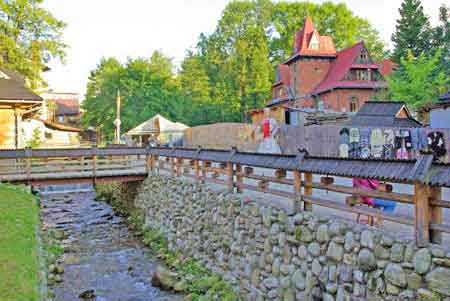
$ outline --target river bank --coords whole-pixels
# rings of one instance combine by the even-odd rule
[[[38,235],[39,225],[39,212],[37,199],[32,195],[26,191],[25,187],[2,184],[0,184],[0,285],[0,300],[17,301],[29,300],[32,301],[41,299],[43,292],[40,288],[40,284],[43,280],[40,271],[39,249],[40,247]]]

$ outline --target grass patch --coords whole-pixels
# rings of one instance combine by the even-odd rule
[[[219,274],[213,274],[192,258],[185,258],[181,252],[173,252],[168,249],[168,241],[164,234],[157,230],[143,226],[144,220],[142,215],[134,213],[129,217],[128,221],[132,224],[135,229],[143,235],[143,241],[172,271],[176,272],[179,278],[186,281],[186,288],[184,292],[190,294],[187,300],[198,301],[209,301],[213,300],[230,301],[235,301],[240,299],[231,288],[222,278]]]
[[[38,244],[36,233],[39,223],[39,215],[37,202],[36,198],[19,186],[0,184],[0,300],[16,301],[28,301],[39,300],[39,275]]]

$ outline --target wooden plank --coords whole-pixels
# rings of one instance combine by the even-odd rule
[[[396,214],[384,213],[378,209],[368,207],[354,206],[348,206],[344,204],[334,201],[320,198],[311,196],[303,196],[304,202],[324,207],[338,210],[352,213],[357,214],[361,214],[395,222],[407,225],[414,225],[414,222],[412,218],[404,215]]]
[[[450,233],[450,225],[446,224],[444,224],[430,223],[430,229],[441,232]]]
[[[195,178],[198,182],[200,179],[200,173],[199,166],[199,162],[198,160],[194,160],[193,164],[194,168],[194,172]]]
[[[419,247],[423,247],[428,245],[430,241],[430,217],[429,194],[429,190],[427,186],[419,183],[416,183],[414,187],[415,218],[415,233],[416,243]]]
[[[240,193],[241,192],[242,192],[241,188],[243,183],[242,170],[242,165],[238,164],[236,164],[236,192]]]
[[[304,177],[304,194],[303,192],[304,197],[309,196],[311,196],[313,191],[312,189],[313,177],[312,173],[303,173]],[[309,203],[304,203],[304,210],[307,211],[312,211],[312,205]]]
[[[234,192],[234,176],[233,163],[229,162],[227,163],[226,164],[226,168],[228,187],[228,191],[230,192]]]
[[[287,185],[294,185],[294,180],[269,176],[263,176],[254,174],[250,174],[242,173],[243,172],[239,173],[240,176],[245,178],[257,180],[263,180],[275,183]]]
[[[300,212],[302,208],[301,207],[301,193],[302,185],[301,172],[297,171],[293,171],[294,185],[294,192],[295,196],[294,203],[294,208],[295,212]]]
[[[431,205],[430,211],[430,215],[431,223],[438,224],[442,224],[443,222],[443,212],[442,207],[432,206]],[[428,187],[430,195],[429,201],[432,200],[436,199],[438,200],[442,198],[442,191],[440,187]],[[432,243],[441,244],[442,242],[442,235],[441,231],[431,229],[430,236],[430,240]]]
[[[364,196],[376,198],[379,198],[396,201],[404,203],[413,204],[413,195],[409,194],[379,191],[377,190],[366,190],[359,188],[354,188],[349,186],[333,184],[328,184],[330,185],[314,182],[310,184],[305,183],[304,186],[309,187],[316,189],[326,190],[340,193],[351,194],[355,196]]]

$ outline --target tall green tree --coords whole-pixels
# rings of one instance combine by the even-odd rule
[[[394,45],[394,50],[392,54],[392,58],[396,63],[400,63],[402,58],[406,58],[408,54],[408,50],[412,52],[413,56],[417,57],[422,54],[427,52],[430,47],[432,40],[432,31],[430,25],[428,16],[425,15],[421,1],[422,0],[404,0],[399,10],[400,18],[397,20],[396,29],[391,38]]]
[[[154,52],[149,59],[144,58],[130,59],[123,65],[114,58],[103,59],[96,69],[92,71],[88,81],[86,97],[82,105],[85,111],[81,122],[84,127],[93,126],[102,127],[102,131],[108,139],[112,138],[114,131],[113,123],[116,116],[116,96],[119,89],[121,97],[121,126],[123,131],[127,131],[157,114],[161,114],[166,117],[175,121],[182,120],[182,103],[171,60],[159,52]]]
[[[450,78],[450,6],[442,5],[439,10],[439,23],[433,30],[433,43],[430,49],[431,53],[433,53],[437,51],[441,51],[441,57],[440,62],[441,68]]]
[[[436,52],[433,56],[429,56],[422,54],[417,57],[413,55],[412,51],[409,51],[407,58],[401,59],[400,68],[390,76],[388,78],[389,89],[391,94],[391,99],[395,100],[404,101],[413,109],[417,109],[426,104],[437,100],[440,95],[450,88],[450,78],[440,69],[439,62],[441,55],[440,51]]]
[[[48,11],[42,7],[43,0],[0,0],[0,65],[16,71],[22,74],[26,77],[31,88],[36,88],[46,84],[41,77],[41,72],[47,68],[47,64],[53,59],[58,59],[63,60],[65,55],[66,45],[62,39],[62,34],[65,27],[65,23],[57,19]]]

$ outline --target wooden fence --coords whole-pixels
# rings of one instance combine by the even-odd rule
[[[442,198],[442,189],[450,186],[450,164],[435,163],[431,155],[423,154],[416,160],[368,160],[310,156],[305,152],[299,152],[295,155],[274,155],[221,150],[153,148],[109,148],[101,149],[90,149],[14,150],[0,150],[0,181],[29,182],[33,180],[64,178],[74,179],[91,178],[93,182],[99,177],[130,176],[140,176],[140,180],[151,171],[164,170],[174,176],[186,176],[196,180],[225,185],[231,191],[256,191],[293,199],[295,204],[295,210],[311,210],[313,205],[413,226],[417,244],[422,247],[430,242],[438,243],[442,242],[442,233],[450,233],[450,224],[444,222],[443,209],[450,208],[450,202]],[[317,195],[316,191],[329,191],[339,193],[355,199],[364,196],[392,200],[415,208],[413,216],[385,212],[359,204],[354,205]],[[335,177],[377,179],[385,183],[383,191],[369,191],[335,183]],[[400,193],[392,189],[395,183],[413,185],[412,193]]]
[[[295,156],[245,153],[234,151],[178,149],[168,149],[156,148],[150,150],[149,170],[165,170],[172,175],[189,177],[201,182],[209,182],[227,186],[229,190],[241,192],[245,190],[256,191],[293,199],[296,211],[311,210],[313,205],[330,208],[350,213],[412,226],[414,227],[415,238],[418,246],[426,246],[429,242],[442,243],[442,233],[450,233],[450,226],[443,221],[443,208],[450,208],[450,201],[442,199],[442,187],[450,187],[450,165],[433,163],[432,155],[423,155],[417,160],[400,161],[345,159],[308,156],[304,151]],[[389,200],[414,206],[414,216],[409,216],[386,212],[360,204],[353,205],[316,196],[313,190],[322,190],[340,193],[355,198],[364,196]],[[334,184],[334,177],[361,178],[379,179],[385,183],[383,191],[369,191],[346,185]],[[409,184],[415,186],[412,194],[394,192],[392,188],[394,183]],[[321,175],[320,181],[313,181],[314,175]],[[256,184],[245,183],[244,179],[253,180]],[[270,187],[274,184],[285,187],[283,189]],[[265,168],[264,174],[256,172],[259,168]],[[273,170],[272,175],[267,175],[267,170]]]

